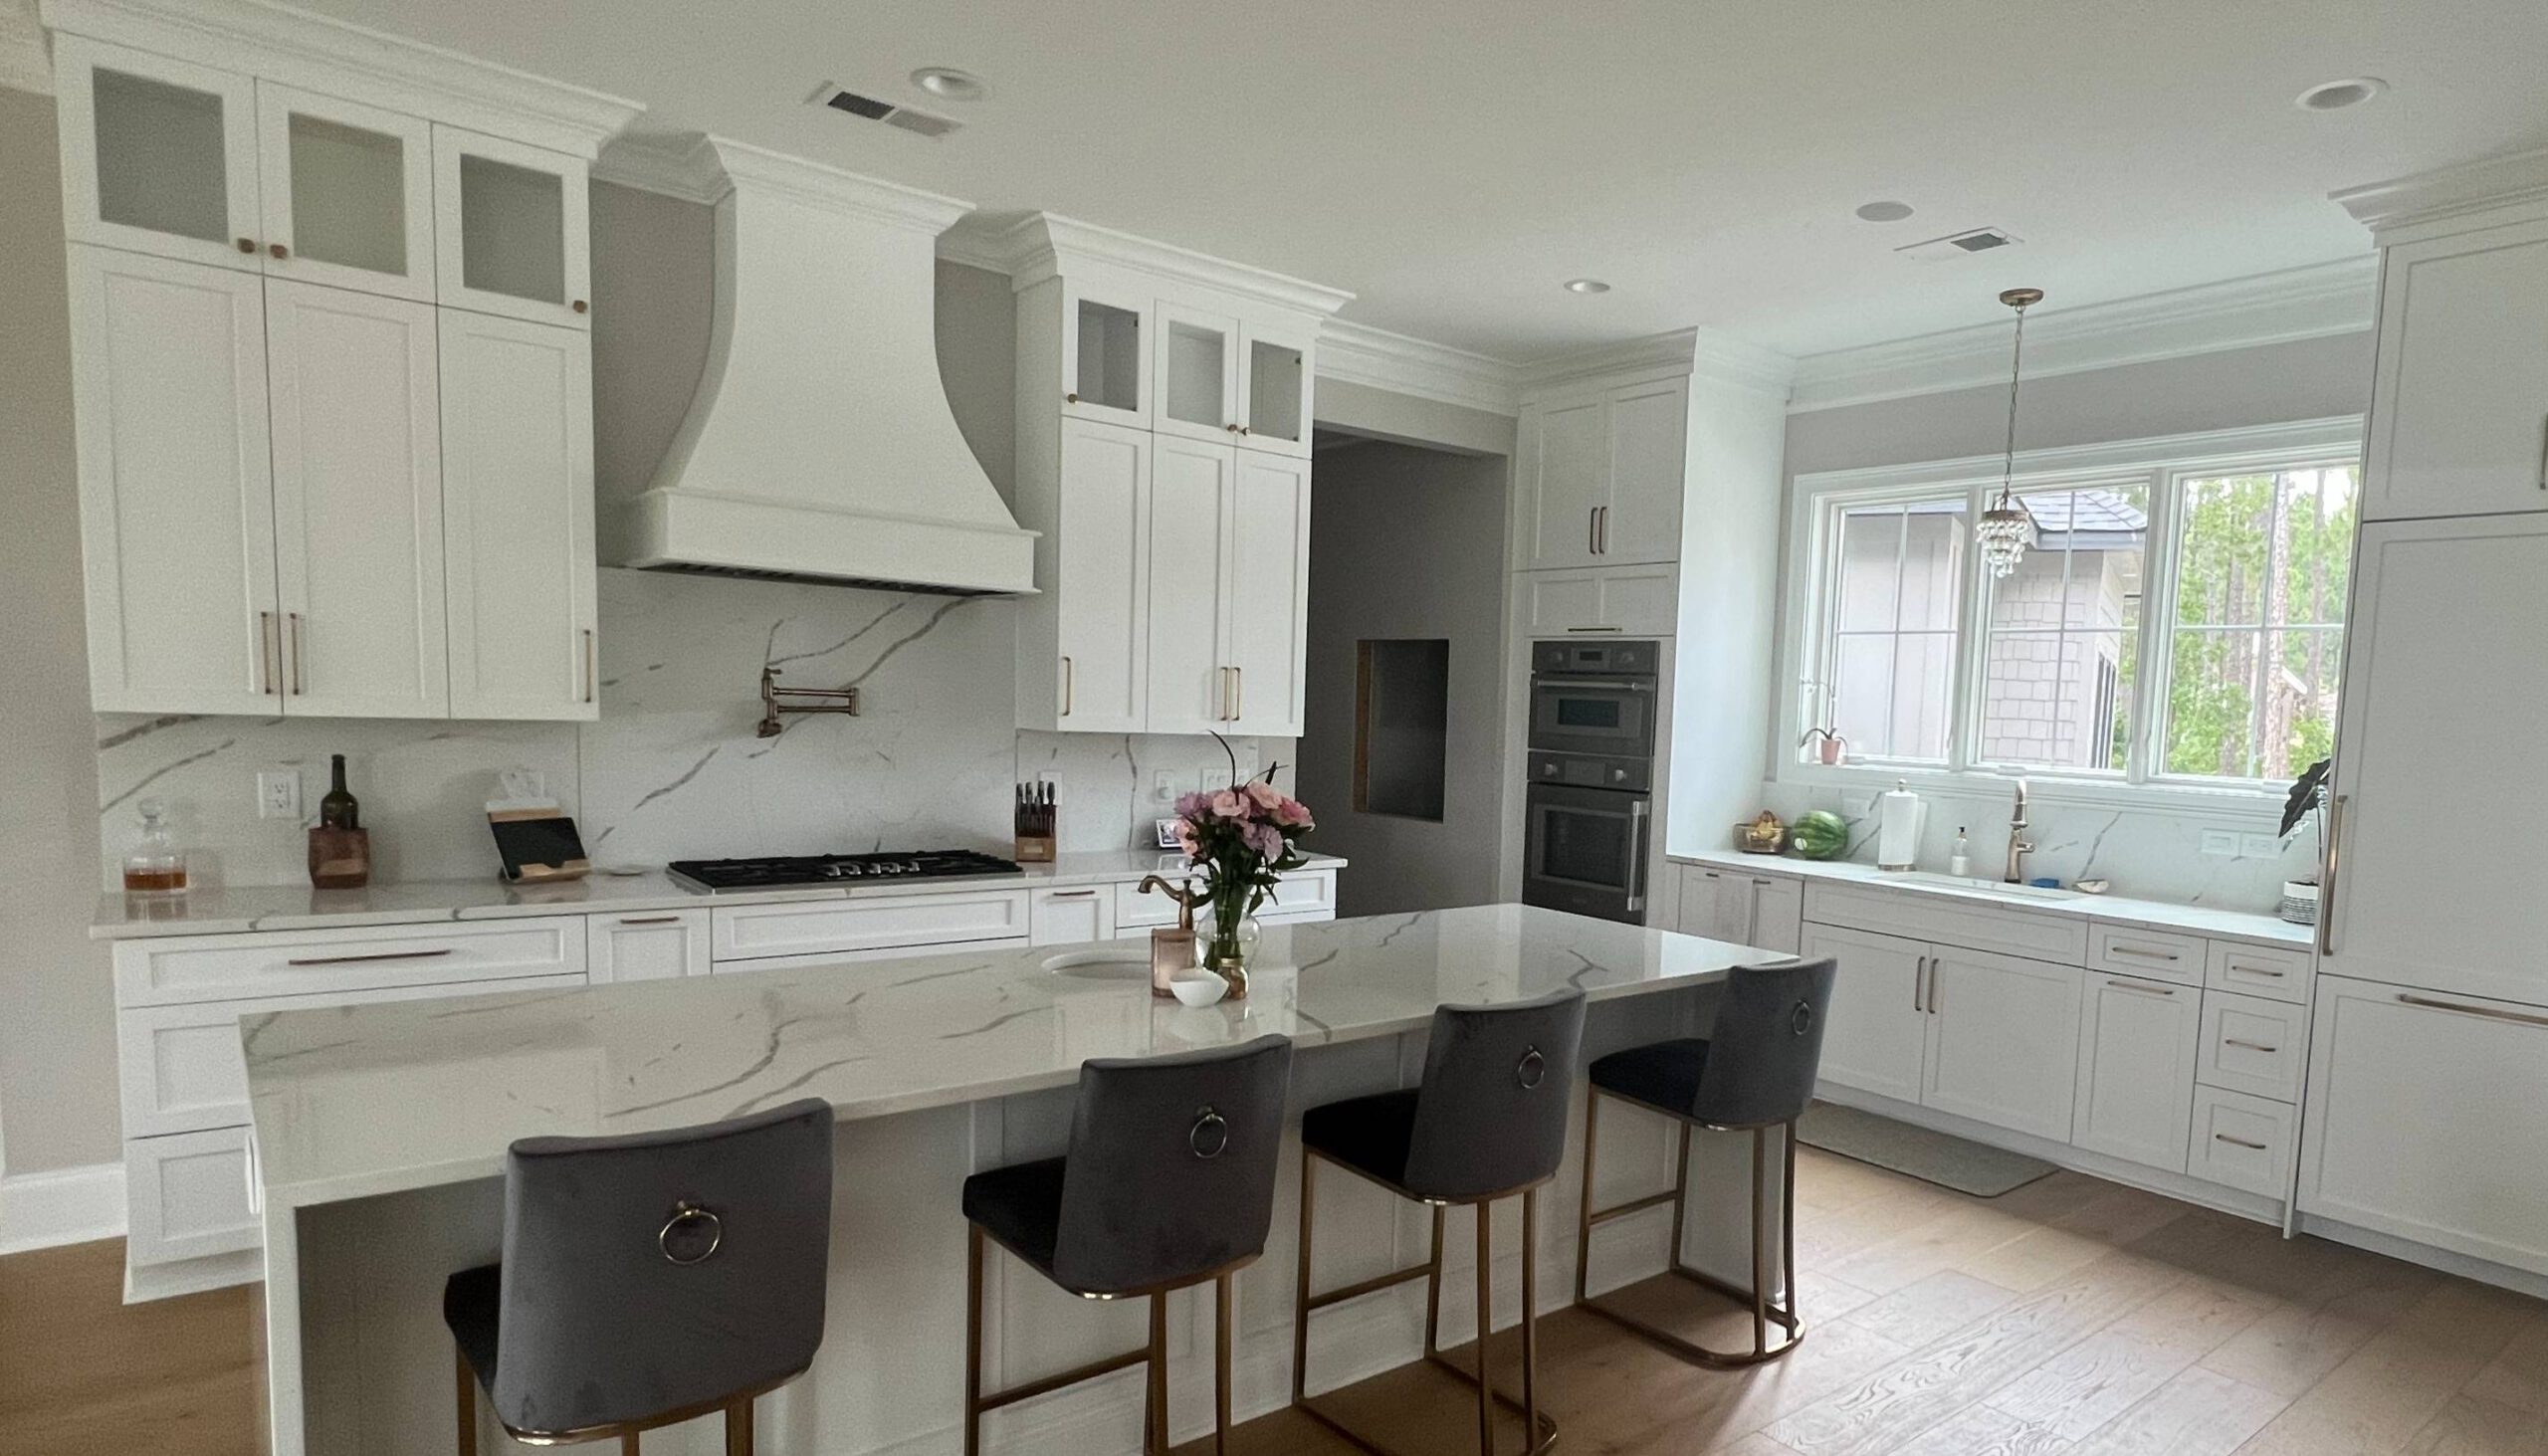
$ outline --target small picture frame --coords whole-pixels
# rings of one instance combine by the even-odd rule
[[[1156,844],[1158,848],[1164,850],[1176,850],[1181,848],[1175,830],[1180,820],[1173,817],[1155,819]]]

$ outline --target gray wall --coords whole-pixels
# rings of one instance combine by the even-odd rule
[[[1355,861],[1339,882],[1340,915],[1354,916],[1486,903],[1495,899],[1500,819],[1505,532],[1509,464],[1503,456],[1462,456],[1376,441],[1319,453],[1312,530],[1306,734],[1299,742],[1301,795],[1318,816],[1315,847]],[[1355,812],[1352,806],[1359,641],[1364,638],[1447,638],[1450,644],[1445,816],[1440,823]],[[1329,384],[1321,383],[1320,421],[1330,420]]]
[[[0,777],[0,1143],[11,1174],[105,1161],[119,1155],[111,986],[106,954],[85,935],[98,894],[99,832],[97,775],[87,676],[71,409],[67,286],[53,104],[49,98],[0,88],[0,738],[10,766]]]

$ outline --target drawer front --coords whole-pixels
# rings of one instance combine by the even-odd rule
[[[1090,942],[1112,938],[1115,932],[1115,889],[1111,886],[1089,886],[1066,889],[1039,890],[1032,893],[1030,916],[1033,942],[1040,945]]]
[[[587,917],[590,980],[596,984],[671,978],[709,973],[710,911],[687,911]]]
[[[318,932],[289,932],[122,941],[113,948],[118,1006],[126,1008],[302,994],[342,993],[389,988],[583,973],[586,962],[585,924],[580,915]]]
[[[1014,890],[974,894],[953,893],[881,897],[850,902],[783,903],[713,910],[712,958],[719,962],[776,956],[834,955],[852,951],[906,949],[1013,938],[1023,941],[1029,935],[1028,891]]]
[[[866,962],[921,958],[946,957],[958,966],[979,963],[959,958],[968,953],[1025,948],[1031,943],[1027,936],[1022,936],[995,939],[953,942],[930,946],[893,946],[854,951],[836,951],[716,961],[711,972],[721,976],[771,971],[838,967]]]
[[[118,1062],[123,1134],[134,1139],[244,1125],[250,1122],[239,1019],[275,1012],[320,1010],[335,1006],[469,994],[479,987],[438,985],[343,993],[139,1007],[117,1014]],[[585,978],[580,973],[507,979],[488,989],[517,990],[582,986]]]
[[[2197,1067],[2197,1080],[2205,1085],[2288,1103],[2298,1102],[2304,1072],[2305,1012],[2299,1005],[2216,991],[2205,991],[2203,1039]]]
[[[2294,1109],[2287,1104],[2212,1087],[2197,1087],[2187,1171],[2191,1176],[2279,1200],[2286,1196],[2294,1128]]]
[[[1259,919],[1333,919],[1336,908],[1336,874],[1333,870],[1297,872],[1284,877],[1257,912]]]
[[[2198,985],[2203,983],[2207,961],[2207,941],[2202,937],[2167,932],[2098,924],[2091,928],[2088,964],[2092,969]]]
[[[2260,946],[2237,941],[2216,940],[2210,943],[2205,984],[2214,989],[2296,1003],[2305,1001],[2312,957],[2306,949]]]
[[[126,1259],[132,1266],[167,1263],[262,1247],[262,1224],[252,1192],[253,1160],[248,1150],[249,1129],[240,1127],[126,1141],[124,1145],[128,1212]]]
[[[2077,966],[2086,950],[2086,923],[2017,910],[1969,907],[1933,897],[1808,882],[1805,891],[1805,921],[1944,944]]]

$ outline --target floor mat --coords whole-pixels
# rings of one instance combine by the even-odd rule
[[[1975,1196],[1993,1198],[2056,1171],[2053,1163],[1909,1125],[1857,1109],[1815,1102],[1798,1123],[1798,1138],[1803,1144]]]

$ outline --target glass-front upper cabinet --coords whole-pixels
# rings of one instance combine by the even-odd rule
[[[1269,325],[1250,322],[1244,329],[1236,391],[1245,413],[1239,417],[1239,443],[1266,451],[1306,457],[1311,453],[1312,393],[1314,386],[1315,325]]]
[[[262,260],[254,84],[245,77],[62,34],[55,49],[60,143],[65,180],[68,234],[75,240],[258,272]]]
[[[1061,336],[1065,414],[1145,429],[1152,425],[1150,378],[1154,352],[1152,305],[1147,298],[1094,289],[1067,278],[1063,282]]]
[[[262,82],[257,85],[265,271],[272,275],[428,303],[435,301],[432,132],[428,121]]]
[[[1163,301],[1156,307],[1161,338],[1157,347],[1154,429],[1159,433],[1236,444],[1241,428],[1238,385],[1239,327],[1234,319]]]
[[[538,147],[439,125],[432,129],[435,164],[437,298],[444,305],[542,322],[586,326],[589,313],[589,243],[587,173],[582,159]]]

